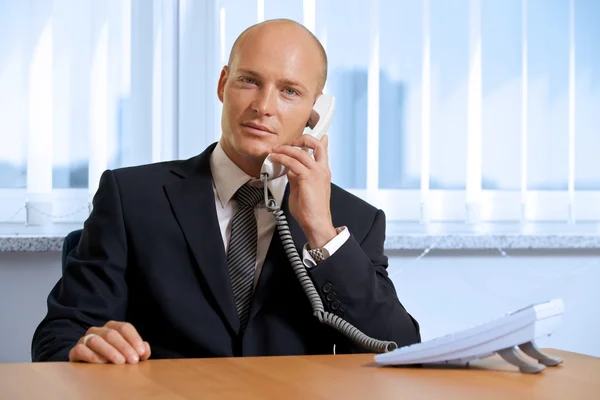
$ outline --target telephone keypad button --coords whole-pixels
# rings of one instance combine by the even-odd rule
[[[341,305],[339,301],[333,301],[335,302],[331,303],[331,308],[334,310],[339,310]]]
[[[326,297],[327,301],[331,302],[332,301],[336,300],[337,297],[335,292],[331,292],[329,293],[328,293]]]
[[[324,283],[323,289],[322,287],[323,292],[327,294],[328,293],[332,291],[332,285],[330,283],[326,283],[325,285]]]

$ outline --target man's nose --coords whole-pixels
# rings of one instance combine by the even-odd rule
[[[262,88],[258,93],[254,101],[253,108],[254,111],[262,115],[270,116],[274,114],[276,109],[277,95],[276,90],[269,88]]]

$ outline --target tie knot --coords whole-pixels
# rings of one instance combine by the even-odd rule
[[[237,191],[235,196],[239,206],[244,207],[248,207],[253,208],[257,205],[264,200],[264,191],[263,189],[245,184],[240,187]]]

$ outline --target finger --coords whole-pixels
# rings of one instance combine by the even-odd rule
[[[312,148],[317,162],[324,162],[328,160],[324,159],[322,157],[327,155],[327,150],[325,146],[322,138],[320,140],[309,134],[303,134],[297,138],[292,141],[292,145],[302,147]],[[326,135],[322,136],[325,137]]]
[[[69,353],[69,361],[74,362],[82,362],[99,364],[103,364],[107,363],[107,359],[96,353],[85,345],[81,344],[78,344],[72,348]]]
[[[326,133],[321,139],[320,143],[321,141],[322,146],[314,150],[314,155],[316,163],[320,163],[328,165],[328,136]]]
[[[279,153],[273,153],[269,156],[272,161],[281,164],[286,167],[295,174],[299,177],[304,175],[305,176],[308,174],[309,170],[306,166],[296,159],[285,154]]]
[[[105,326],[113,329],[119,332],[123,338],[127,341],[130,346],[132,347],[133,351],[137,353],[138,357],[142,357],[145,353],[146,349],[143,341],[141,337],[133,325],[129,323],[125,322],[109,321]]]
[[[139,362],[139,356],[137,352],[123,337],[120,332],[115,329],[111,328],[105,326],[96,332],[93,332],[99,335],[111,346],[116,349],[118,353],[124,357],[128,363],[132,363],[133,364]],[[88,344],[91,340],[90,338]]]
[[[307,134],[303,134],[297,137],[292,141],[292,145],[296,146],[307,147],[313,149],[317,148],[318,146],[322,146],[322,145],[321,141],[309,133]]]
[[[301,163],[306,167],[310,169],[314,168],[315,164],[315,161],[305,150],[287,145],[282,145],[274,149],[274,153],[279,154],[284,154],[290,157],[295,159]]]
[[[125,356],[119,352],[116,348],[106,341],[104,337],[103,338],[100,332],[100,329],[106,329],[108,328],[91,328],[88,332],[97,334],[88,339],[85,346],[92,351],[106,359],[108,362],[116,364],[124,364],[126,360]],[[89,332],[93,329],[95,332]]]
[[[143,355],[141,357],[140,355],[140,360],[143,361],[147,360],[150,356],[151,354],[151,350],[150,346],[148,342],[144,341],[144,346],[145,350]]]

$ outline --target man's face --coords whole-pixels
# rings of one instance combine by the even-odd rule
[[[321,74],[321,67],[319,55],[316,45],[308,39],[307,34],[294,33],[291,28],[275,29],[270,26],[264,26],[254,32],[248,34],[240,44],[238,53],[229,66],[223,68],[218,87],[219,99],[223,102],[222,125],[222,142],[224,147],[235,152],[238,156],[262,161],[270,153],[272,148],[282,144],[290,144],[293,139],[301,135],[306,125],[316,98]]]

